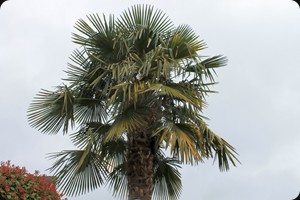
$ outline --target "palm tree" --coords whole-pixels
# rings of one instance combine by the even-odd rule
[[[50,158],[56,159],[50,170],[57,178],[57,184],[64,193],[70,195],[79,195],[107,184],[112,191],[114,195],[124,199],[139,199],[143,200],[160,199],[178,199],[182,189],[180,172],[178,171],[182,164],[196,165],[208,158],[214,158],[218,160],[220,170],[228,170],[231,162],[234,167],[237,160],[235,149],[228,143],[209,129],[202,114],[203,109],[206,105],[205,96],[212,91],[208,87],[214,84],[214,69],[226,65],[227,59],[221,55],[210,57],[202,57],[198,53],[206,47],[205,43],[198,37],[188,25],[182,25],[175,27],[169,18],[160,10],[155,10],[152,6],[144,5],[136,5],[122,13],[118,20],[114,16],[104,17],[95,14],[87,16],[87,21],[79,20],[75,27],[79,33],[73,34],[73,41],[81,46],[71,56],[72,63],[68,66],[66,79],[67,85],[60,85],[53,91],[43,90],[39,92],[29,107],[28,114],[29,124],[44,133],[55,134],[61,131],[66,134],[70,128],[76,127],[77,131],[71,134],[70,138],[79,150],[69,150],[51,154]]]

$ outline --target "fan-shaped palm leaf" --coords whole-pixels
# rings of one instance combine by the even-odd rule
[[[153,193],[154,195],[154,199],[159,200],[173,200],[179,199],[180,195],[182,191],[181,175],[179,171],[177,170],[182,167],[180,167],[180,163],[177,159],[173,158],[166,158],[164,154],[162,152],[158,152],[155,160],[154,189]]]
[[[57,133],[62,127],[65,134],[68,130],[69,124],[74,125],[74,108],[73,110],[74,102],[74,97],[71,91],[65,86],[59,87],[57,91],[53,92],[46,90],[42,90],[37,96],[33,102],[30,106],[29,111],[28,118],[30,125],[45,133]]]
[[[51,168],[49,168],[50,172],[53,172],[56,178],[56,183],[61,191],[68,195],[75,195],[82,194],[95,189],[101,186],[104,182],[108,174],[107,165],[106,161],[102,159],[97,155],[91,152],[85,155],[85,150],[75,150],[73,151],[63,151],[58,153],[54,153],[50,154],[49,158],[53,159],[57,159]],[[82,165],[78,169],[78,164],[84,155],[87,161],[84,166]]]

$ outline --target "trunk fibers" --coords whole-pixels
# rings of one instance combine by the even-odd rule
[[[151,200],[153,191],[153,183],[154,167],[153,165],[154,157],[153,153],[151,149],[151,139],[148,135],[143,132],[137,132],[133,134],[128,134],[128,152],[127,157],[128,161],[127,172],[127,177],[129,193],[129,200],[136,200],[134,199],[143,200]]]

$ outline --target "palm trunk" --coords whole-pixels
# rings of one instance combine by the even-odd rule
[[[153,181],[154,169],[153,164],[154,156],[151,149],[151,140],[149,136],[142,132],[137,132],[134,134],[128,134],[128,152],[127,157],[128,161],[127,172],[127,177],[129,193],[129,200],[136,200],[134,199],[143,200],[151,200],[153,191]]]

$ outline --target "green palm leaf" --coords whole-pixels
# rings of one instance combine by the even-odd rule
[[[176,59],[194,59],[198,57],[198,56],[197,52],[206,48],[206,44],[203,41],[199,40],[199,36],[197,36],[191,28],[187,25],[179,25],[174,31],[170,37],[170,43],[169,45],[172,51],[172,56]]]
[[[193,72],[196,78],[196,80],[200,80],[201,81],[200,84],[203,84],[204,82],[204,78],[208,78],[212,83],[214,82],[215,68],[217,68],[225,66],[227,63],[227,58],[221,55],[217,55],[219,56],[214,56],[206,59],[195,64],[193,64],[189,65],[186,69],[186,72]]]
[[[120,199],[126,199],[126,198],[128,195],[127,179],[126,174],[126,163],[122,163],[114,168],[112,172],[111,172],[107,181],[107,184],[109,188],[113,193],[113,196],[117,197]]]
[[[214,157],[214,160],[218,159],[218,161],[219,167],[221,171],[226,171],[230,169],[229,160],[233,166],[236,166],[235,161],[240,162],[236,157],[237,153],[234,147],[232,146],[222,138],[209,129],[206,124],[202,120],[198,120],[200,121],[197,121],[199,129],[199,134],[200,132],[202,139],[203,137],[202,143],[199,144],[199,148],[204,148],[206,153],[208,157]],[[215,153],[215,155],[213,155],[213,150]]]
[[[137,5],[123,12],[118,21],[118,25],[123,33],[126,35],[128,41],[132,41],[134,47],[138,54],[144,51],[147,52],[152,49],[160,43],[161,36],[168,32],[172,29],[172,24],[169,18],[165,16],[165,14],[160,10],[154,10],[152,6],[144,5]]]
[[[106,136],[106,141],[119,137],[126,132],[131,132],[144,127],[147,125],[147,121],[144,119],[148,116],[145,112],[145,108],[140,107],[136,109],[134,107],[130,107],[122,113],[118,114],[118,115],[114,120],[113,125],[112,123],[111,127]]]
[[[76,150],[72,151],[64,151],[50,154],[49,158],[57,160],[50,169],[49,167],[50,172],[53,172],[56,178],[56,183],[61,191],[67,195],[75,195],[82,194],[95,189],[101,186],[104,182],[108,174],[107,165],[106,161],[102,160],[99,156],[91,152],[86,155],[84,150]],[[78,164],[84,156],[87,161],[85,164],[78,168]]]
[[[178,100],[184,103],[187,103],[197,108],[201,108],[203,103],[202,99],[200,98],[199,97],[200,93],[197,93],[197,91],[191,92],[192,88],[188,88],[181,84],[171,83],[173,84],[166,84],[168,85],[160,84],[153,84],[147,89],[141,92],[145,92],[154,91],[154,95],[162,96],[165,95],[173,99]]]
[[[164,154],[162,153],[158,153],[155,162],[154,187],[153,196],[154,194],[154,199],[159,200],[174,200],[179,199],[182,191],[181,175],[179,171],[178,172],[178,168],[181,168],[179,162],[175,159],[170,158],[166,158]]]
[[[198,150],[196,145],[195,145],[197,141],[195,141],[193,130],[187,125],[179,123],[176,123],[172,121],[168,120],[166,120],[163,124],[163,126],[158,129],[155,133],[154,135],[159,136],[160,140],[159,138],[160,143],[164,142],[165,143],[165,147],[166,149],[170,148],[171,154],[172,155],[178,158],[181,162],[190,163],[201,161],[203,160],[202,156]]]
[[[71,91],[65,86],[63,87],[59,87],[57,91],[53,92],[45,90],[42,90],[37,96],[33,102],[30,106],[28,112],[28,119],[31,126],[37,128],[44,133],[57,133],[62,127],[65,134],[68,131],[69,125],[74,126],[74,115],[73,117],[74,110],[73,105],[74,107],[74,97]]]

